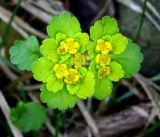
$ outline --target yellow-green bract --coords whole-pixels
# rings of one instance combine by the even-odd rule
[[[26,55],[28,56],[24,56],[25,60],[31,60],[30,64],[31,70],[35,79],[42,82],[41,93],[40,95],[42,102],[47,103],[48,107],[53,108],[57,108],[63,110],[73,107],[76,103],[77,99],[86,99],[93,96],[98,99],[102,99],[111,94],[112,90],[112,81],[116,82],[125,77],[130,77],[140,69],[140,65],[143,59],[143,57],[140,51],[139,47],[126,37],[122,35],[119,31],[118,25],[116,20],[107,16],[103,17],[102,20],[96,21],[94,25],[90,29],[90,39],[88,34],[82,32],[79,22],[76,17],[72,16],[68,13],[65,12],[53,17],[50,23],[47,27],[48,38],[44,40],[37,51],[37,46],[28,44],[29,39],[34,40],[33,36],[22,43],[28,49]],[[27,69],[27,67],[20,59],[19,55],[14,54],[21,50],[20,45],[15,43],[13,47],[12,46],[10,50],[11,60],[17,67],[22,66]]]

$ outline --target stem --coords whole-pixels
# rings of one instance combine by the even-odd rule
[[[140,34],[143,24],[145,16],[145,12],[147,8],[147,4],[148,0],[145,0],[143,4],[143,9],[141,18],[139,27],[137,33],[136,37],[136,41],[138,41]]]
[[[55,137],[59,137],[60,133],[60,125],[61,127],[60,123],[61,125],[61,120],[60,111],[56,110],[58,111],[55,111],[56,116],[56,120],[54,121],[56,121],[55,126]]]
[[[11,29],[11,25],[14,19],[14,17],[15,17],[18,10],[20,6],[20,4],[22,0],[18,0],[18,1],[15,8],[14,9],[14,10],[11,17],[10,18],[10,19],[7,25],[3,35],[2,38],[2,42],[0,44],[0,48],[2,48],[5,44],[6,46],[7,39],[10,33]]]

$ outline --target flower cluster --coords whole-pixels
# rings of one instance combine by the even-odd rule
[[[129,39],[121,34],[118,27],[117,21],[113,18],[106,16],[100,20],[96,21],[94,25],[90,27],[90,36],[86,33],[82,33],[79,22],[76,18],[68,13],[64,12],[57,16],[54,16],[50,23],[47,27],[47,32],[49,37],[43,41],[39,49],[40,55],[36,56],[33,61],[31,70],[35,79],[42,82],[43,84],[41,88],[41,95],[40,95],[42,102],[46,103],[51,108],[57,108],[63,110],[73,107],[76,103],[77,99],[86,99],[93,96],[99,99],[103,99],[107,96],[111,95],[113,83],[111,82],[116,82],[123,78],[131,77],[135,73],[140,70],[140,65],[143,59],[143,57],[138,46]],[[15,49],[14,46],[11,50],[11,56],[12,62],[18,65],[16,58],[18,57],[14,54]]]

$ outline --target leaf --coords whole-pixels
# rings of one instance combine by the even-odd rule
[[[47,103],[47,106],[50,108],[56,109],[56,108],[63,111],[63,110],[67,110],[66,109],[74,107],[75,103],[76,105],[77,97],[68,93],[65,88],[62,90],[58,92],[54,92],[56,93],[47,90],[45,86],[46,85],[43,85],[40,90],[41,90],[41,92],[40,97],[43,103]]]
[[[39,44],[37,38],[35,36],[31,36],[29,37],[25,40],[23,41],[19,40],[15,41],[13,45],[10,49],[9,51],[10,57],[11,62],[17,66],[19,70],[25,70],[30,71],[31,69],[32,63],[37,60],[40,55],[39,50]]]
[[[23,132],[25,133],[31,131],[36,131],[40,129],[42,125],[46,120],[46,113],[44,108],[38,104],[36,103],[31,102],[27,103],[21,103],[23,102],[19,103],[18,103],[16,107],[11,109],[10,117],[12,122]]]
[[[73,37],[76,33],[81,32],[81,30],[79,22],[76,17],[72,16],[68,13],[66,12],[65,12],[61,13],[61,14],[57,16],[53,16],[53,17],[50,23],[47,27],[47,32],[50,38],[51,37],[56,38],[57,33],[62,33],[67,35],[67,37]]]
[[[102,23],[104,27],[103,33],[106,35],[106,34],[111,35],[113,35],[119,32],[118,24],[116,19],[114,18],[112,18],[108,16],[104,16],[102,19]]]
[[[91,40],[92,40],[96,41],[97,39],[102,37],[103,35],[103,29],[102,22],[103,21],[100,20],[96,21],[94,25],[90,27],[90,36]]]
[[[89,35],[86,33],[82,33],[80,32],[75,35],[75,40],[80,43],[80,52],[83,53],[86,51],[86,46],[89,42]]]
[[[63,85],[64,85],[63,81],[59,81],[54,74],[52,74],[47,78],[46,83],[47,81],[46,86],[46,87],[49,91],[56,92],[57,92],[63,89]]]
[[[79,83],[79,89],[76,94],[80,99],[87,99],[85,98],[90,97],[94,94],[95,88],[94,90],[95,83],[94,74],[90,71],[89,70],[83,80]]]
[[[46,81],[48,77],[52,72],[52,69],[54,65],[55,64],[51,63],[53,62],[43,57],[40,58],[32,64],[32,68],[33,76],[36,80],[44,82],[46,82]]]
[[[59,58],[59,56],[57,54],[57,49],[58,45],[56,44],[56,40],[52,38],[48,38],[46,39],[45,39],[40,47],[40,51],[42,55],[48,59],[54,61],[52,62],[57,62]]]
[[[117,54],[117,55],[121,53],[125,50],[128,43],[128,39],[126,37],[119,33],[116,34],[112,36],[112,40],[111,44],[112,44],[113,49],[112,53],[113,51],[113,54]]]
[[[117,19],[112,18],[108,16],[106,16],[101,19],[103,20],[100,20],[96,21],[94,25],[90,27],[90,34],[91,40],[95,41],[100,38],[101,38],[105,35],[113,35],[119,32],[118,24],[116,20]]]
[[[108,78],[112,81],[116,82],[120,80],[124,75],[124,72],[121,65],[118,63],[114,61],[115,62],[111,62],[109,66],[110,68],[110,75],[109,73]]]
[[[119,55],[112,55],[112,59],[116,61],[117,62],[122,65],[122,67],[125,72],[125,77],[128,78],[132,76],[132,75],[140,70],[142,61],[143,61],[143,55],[140,51],[140,49],[138,45],[134,43],[130,42],[129,42],[124,52]]]
[[[95,91],[94,95],[97,99],[101,100],[108,96],[110,96],[112,92],[112,89],[113,85],[111,81],[107,78],[100,79],[96,78]]]

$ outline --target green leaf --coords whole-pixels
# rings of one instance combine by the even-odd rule
[[[63,81],[59,81],[54,74],[52,74],[47,78],[46,83],[47,81],[46,86],[46,87],[49,91],[56,92],[57,92],[63,89],[63,85],[64,85]]]
[[[80,43],[80,52],[83,53],[86,51],[86,46],[89,42],[89,35],[86,33],[82,33],[80,32],[75,35],[75,40]]]
[[[50,38],[51,37],[56,38],[57,33],[62,33],[67,35],[67,37],[73,37],[76,33],[81,32],[81,30],[79,22],[76,17],[72,16],[68,13],[66,12],[65,12],[61,13],[61,14],[57,16],[53,16],[53,17],[50,23],[47,27],[47,32]]]
[[[111,95],[112,91],[112,89],[113,85],[111,81],[107,78],[100,79],[96,78],[95,91],[94,96],[98,99],[100,100],[105,98],[106,97]]]
[[[52,69],[54,65],[55,64],[51,63],[53,62],[43,57],[40,58],[32,64],[32,68],[33,76],[36,80],[44,82],[46,82],[46,81],[48,77],[52,72]]]
[[[21,103],[23,102],[19,103],[18,103],[16,107],[11,109],[10,117],[12,122],[23,132],[25,133],[31,131],[36,131],[40,129],[42,125],[46,120],[46,113],[44,108],[38,104],[36,103],[31,102],[27,103]]]
[[[118,24],[116,20],[117,19],[112,18],[108,16],[106,16],[101,19],[103,20],[100,20],[96,21],[94,25],[92,26],[91,26],[90,30],[90,34],[91,40],[95,41],[100,38],[101,38],[105,35],[113,35],[119,32]]]
[[[90,71],[89,70],[83,80],[79,83],[79,89],[76,94],[80,99],[87,99],[85,98],[90,97],[94,94],[95,88],[94,90],[95,83],[94,74]]]
[[[87,46],[87,50],[88,54],[91,59],[94,59],[96,55],[95,49],[96,45],[96,42],[90,42]]]
[[[113,35],[119,32],[118,24],[116,19],[114,18],[108,17],[110,16],[106,16],[102,18],[102,24],[104,27],[103,33],[106,35],[106,34],[111,35]]]
[[[37,38],[35,36],[31,36],[26,39],[27,40],[22,41],[18,40],[14,42],[13,46],[11,47],[9,51],[10,57],[11,62],[17,66],[19,70],[25,70],[29,71],[31,70],[31,66],[33,62],[37,60],[40,55],[39,50],[39,44]]]
[[[112,49],[113,54],[116,54],[117,55],[121,53],[125,50],[128,43],[128,39],[126,37],[119,33],[116,34],[112,36],[112,40],[111,45],[112,43],[113,51]]]
[[[108,78],[112,81],[116,82],[120,80],[124,75],[124,72],[121,65],[119,63],[115,62],[111,62],[109,66],[110,68],[110,75],[109,73]]]
[[[70,94],[76,94],[76,93],[79,89],[79,84],[73,84],[75,85],[67,84],[67,90],[68,90]]]
[[[123,69],[125,72],[125,77],[128,78],[132,76],[132,75],[140,70],[142,61],[143,61],[143,55],[140,51],[140,49],[138,45],[134,43],[130,42],[129,42],[124,52],[119,55],[112,55],[112,59],[121,64]]]
[[[43,103],[47,103],[47,106],[50,108],[56,109],[56,108],[60,110],[66,110],[66,109],[74,107],[75,103],[76,105],[77,97],[68,93],[65,88],[62,90],[58,92],[54,92],[56,93],[47,90],[45,86],[46,85],[43,85],[40,90],[41,90],[41,92],[40,97]]]
[[[102,37],[103,35],[103,29],[102,22],[103,21],[100,20],[96,21],[94,25],[90,27],[90,36],[91,40],[92,40],[96,41],[97,39]]]
[[[48,59],[54,61],[52,62],[57,62],[59,58],[59,56],[57,54],[57,49],[58,45],[56,44],[56,40],[52,38],[48,38],[46,39],[45,39],[40,47],[40,51],[42,55]]]

